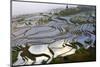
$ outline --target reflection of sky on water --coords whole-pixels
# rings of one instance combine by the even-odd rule
[[[28,30],[25,34],[24,36],[29,39],[21,39],[15,40],[15,43],[11,45],[14,46],[16,45],[14,44],[21,45],[27,43],[31,43],[29,44],[34,45],[34,44],[36,45],[30,48],[32,49],[28,50],[33,54],[39,54],[43,53],[49,55],[49,52],[47,47],[49,46],[47,45],[41,45],[44,43],[49,43],[50,45],[54,45],[51,47],[58,47],[58,46],[62,47],[64,41],[59,41],[57,40],[66,39],[67,42],[72,42],[75,37],[76,37],[75,41],[80,43],[83,44],[83,45],[86,49],[89,45],[92,46],[95,40],[95,35],[92,35],[91,33],[91,37],[83,35],[76,36],[76,34],[69,32],[70,33],[66,32],[68,31],[64,32],[66,34],[63,34],[59,31],[63,29],[67,30],[64,26],[68,24],[63,22],[65,21],[63,20],[58,19],[60,18],[53,18],[53,21],[49,22],[46,27],[44,26],[38,27],[40,26],[33,27],[30,29],[25,29],[25,28],[14,33],[12,34],[19,35],[19,38],[22,36],[23,38],[23,35],[21,35],[20,37],[20,34],[23,34],[24,31]],[[42,12],[46,13],[44,12],[51,9],[60,8],[64,8],[67,6],[65,5],[49,4],[32,3],[20,2],[13,2],[13,7],[12,7],[13,9],[12,14],[15,15],[25,14],[38,12]],[[76,49],[73,48],[73,50],[70,51],[70,49],[72,49],[72,47],[67,46],[62,49],[52,49],[52,50],[54,53],[54,58],[55,58],[60,55],[63,56],[65,56],[70,55],[75,53]],[[90,25],[89,27],[89,24],[85,24],[82,26],[78,26],[76,27],[72,26],[72,28],[68,27],[71,32],[71,29],[73,33],[73,31],[77,33],[77,31],[84,30],[80,32],[88,31],[92,32],[94,29],[95,28]],[[36,57],[36,64],[41,64],[42,59],[43,60],[47,60],[47,58],[45,57]],[[20,64],[24,65],[22,60],[21,56],[18,56],[18,60],[16,61],[14,65],[20,65]],[[62,17],[60,17],[65,19],[68,20],[74,16],[79,16],[77,15],[81,16],[85,14],[83,13],[84,14],[79,13],[79,14],[68,16]],[[85,40],[89,39],[93,41],[92,44],[87,44],[83,41],[87,41]],[[28,61],[27,64],[32,64],[31,61]],[[33,19],[35,18],[35,17],[31,17],[32,20]],[[37,17],[36,18],[39,18],[39,16],[35,16]],[[69,6],[72,7],[73,7],[73,5]],[[29,19],[31,18],[29,17],[28,19]],[[70,23],[72,22],[67,22]],[[33,40],[32,38],[33,36]],[[58,22],[55,22],[56,21]],[[49,27],[50,26],[52,27]],[[74,29],[75,28],[77,29]],[[61,35],[58,35],[59,34]],[[18,36],[17,37],[18,39]]]
[[[12,2],[12,15],[16,15],[25,14],[39,12],[44,12],[51,9],[60,8],[65,8],[66,6],[67,5],[54,4],[38,3],[24,2]],[[71,7],[77,7],[74,5],[75,6],[72,5],[68,6]]]

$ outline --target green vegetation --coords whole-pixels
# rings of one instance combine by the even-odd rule
[[[88,20],[86,17],[80,16],[77,16],[73,17],[69,20],[74,23],[79,23],[79,24],[83,23],[87,23],[87,19]]]
[[[47,17],[45,18],[41,18],[38,20],[38,24],[47,24],[50,20],[51,22],[51,17]]]
[[[74,46],[73,47],[77,49],[75,53],[75,54],[70,55],[63,57],[58,57],[53,59],[51,63],[52,64],[64,63],[68,62],[66,63],[76,62],[80,62],[91,61],[95,61],[96,59],[96,48],[95,47],[91,47],[87,49],[84,48],[81,43],[77,42],[70,43]],[[76,46],[77,44],[80,48],[78,50]]]
[[[91,48],[91,46],[89,49],[79,48],[81,49],[77,50],[75,54],[67,56],[68,59],[73,62],[76,62],[81,61],[79,62],[88,61],[95,61],[96,59],[96,55],[95,48]]]
[[[64,63],[68,62],[66,63],[76,62],[80,62],[91,61],[95,61],[96,59],[96,53],[95,48],[90,47],[89,49],[80,48],[80,49],[75,52],[76,53],[68,56],[62,57],[60,57],[54,58],[51,63],[52,64]]]
[[[63,57],[56,57],[58,58],[54,58],[51,62],[50,64],[53,64],[64,63],[65,61]]]
[[[86,5],[82,6],[84,5],[80,5],[77,7],[81,10],[79,11],[87,11],[85,12],[89,11],[96,10],[96,7],[94,6],[86,6],[88,5],[84,6]]]
[[[74,16],[76,17],[73,17],[69,20],[73,23],[77,23],[79,24],[88,23],[95,23],[96,20],[91,17],[78,16]]]
[[[62,16],[66,16],[75,14],[80,12],[80,9],[76,8],[67,8],[69,9],[65,9],[61,11],[58,13],[54,13],[54,15]]]
[[[60,57],[60,56],[53,59],[50,64],[56,64],[61,63],[65,63],[68,62],[66,63],[73,62],[78,62],[91,61],[95,61],[96,59],[96,48],[95,47],[91,47],[87,49],[86,49],[82,46],[83,45],[77,42],[73,42],[72,44],[74,49],[75,48],[78,50],[76,50],[75,54],[69,55],[64,57]],[[16,50],[17,51],[12,51],[12,56],[11,54],[12,58],[12,62],[13,64],[16,60],[17,62],[17,58],[19,51],[20,50],[16,47],[12,48]],[[80,47],[80,49],[77,49],[76,44],[77,45],[81,46]],[[44,62],[41,64],[45,64],[45,60]]]
[[[20,50],[18,47],[13,47],[11,52],[12,62],[13,63],[17,61],[18,54]]]
[[[24,18],[19,18],[21,19],[17,20],[19,22],[24,21]]]
[[[12,55],[11,53],[12,59],[12,63],[16,62],[17,60],[18,52],[20,51],[12,51]]]

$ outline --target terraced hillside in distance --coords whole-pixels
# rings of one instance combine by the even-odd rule
[[[13,66],[22,65],[29,65],[46,64],[50,64],[67,63],[78,62],[95,61],[96,59],[96,8],[95,6],[81,5],[64,5],[67,6],[62,8],[60,7],[50,9],[47,11],[35,13],[18,15],[16,16],[12,16],[11,29],[11,50],[12,64]]]

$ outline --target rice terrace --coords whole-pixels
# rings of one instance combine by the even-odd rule
[[[60,4],[52,3],[28,2],[12,1],[12,8],[11,27],[11,61],[13,66],[35,65],[56,64],[64,63],[83,62],[92,61],[96,61],[96,6],[91,5],[87,5],[69,4]]]

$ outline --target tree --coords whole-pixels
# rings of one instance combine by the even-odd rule
[[[68,9],[68,3],[66,6],[66,9]]]

